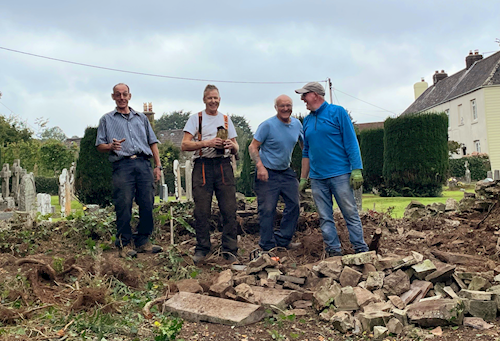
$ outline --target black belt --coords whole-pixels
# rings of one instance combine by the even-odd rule
[[[283,173],[289,170],[291,168],[289,167],[286,169],[282,170],[278,170],[267,168],[265,168],[269,171],[275,172],[278,173]]]
[[[123,159],[144,159],[148,160],[152,157],[151,156],[146,154],[140,153],[141,154],[136,154],[128,156],[124,156]]]

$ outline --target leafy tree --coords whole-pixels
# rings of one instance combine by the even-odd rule
[[[451,156],[454,154],[459,154],[460,152],[460,148],[461,146],[459,142],[451,140],[449,140],[448,143],[449,156]]]
[[[255,166],[251,159],[248,149],[248,147],[251,142],[250,139],[245,146],[243,154],[243,163],[241,172],[239,177],[237,181],[237,191],[242,193],[246,196],[253,196],[253,187],[255,171]]]
[[[249,124],[247,120],[244,116],[240,115],[231,114],[230,116],[231,120],[236,128],[240,128],[241,132],[246,135],[248,136],[252,136],[253,134],[250,128]]]
[[[40,140],[32,139],[26,141],[21,140],[21,141],[9,143],[4,147],[2,149],[2,163],[9,163],[11,166],[16,158],[20,160],[21,167],[27,170],[27,172],[34,172],[37,176],[36,166],[39,162],[39,152],[41,144]]]
[[[0,115],[0,143],[3,145],[9,143],[23,141],[28,141],[32,139],[33,132],[28,128],[25,123],[13,116],[7,118],[7,117]]]
[[[183,110],[178,111],[174,111],[168,114],[164,113],[159,119],[155,121],[154,128],[155,126],[155,131],[168,130],[183,129],[188,119],[192,112],[183,112]]]
[[[65,168],[69,169],[71,167],[71,163],[75,161],[76,147],[68,148],[60,141],[51,139],[41,145],[40,150],[40,171],[45,172],[54,176],[58,175]]]
[[[175,177],[173,173],[173,164],[174,160],[180,160],[180,149],[173,144],[173,143],[169,141],[165,141],[165,142],[159,145],[159,151],[160,155],[161,163],[164,169],[163,171],[165,178],[165,182],[167,185],[169,192],[173,192],[175,187],[174,180],[175,182]]]
[[[60,127],[56,126],[55,127],[49,128],[46,129],[41,132],[40,137],[42,141],[51,140],[49,139],[56,140],[61,142],[66,141],[67,137],[64,132]]]

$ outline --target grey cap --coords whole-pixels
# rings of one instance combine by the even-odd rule
[[[319,95],[323,96],[325,95],[325,91],[323,87],[320,83],[316,82],[310,82],[308,83],[300,89],[295,90],[296,93],[298,94],[302,94],[310,92],[314,92],[318,94]]]

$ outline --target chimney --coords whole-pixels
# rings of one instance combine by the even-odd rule
[[[480,54],[479,53],[477,49],[474,51],[474,55],[470,49],[469,55],[466,58],[466,69],[468,70],[475,62],[483,59],[483,56]]]
[[[428,87],[428,83],[426,82],[425,81],[423,77],[421,78],[421,82],[418,82],[414,84],[414,91],[415,101]]]
[[[439,71],[436,70],[434,76],[433,74],[433,79],[434,85],[435,85],[440,81],[445,78],[448,77],[447,73],[443,72],[445,71],[443,70],[442,69],[440,74]]]

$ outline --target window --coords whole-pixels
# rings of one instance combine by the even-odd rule
[[[458,123],[459,125],[463,125],[464,124],[464,120],[462,110],[462,104],[461,104],[459,105],[458,106]]]
[[[480,141],[479,140],[475,140],[474,142],[475,150],[476,152],[480,153],[481,151]]]
[[[476,100],[474,99],[470,101],[471,105],[472,120],[475,121],[478,119],[477,109]]]
[[[445,112],[448,117],[448,127],[452,126],[450,124],[450,118],[449,109],[446,109]]]

